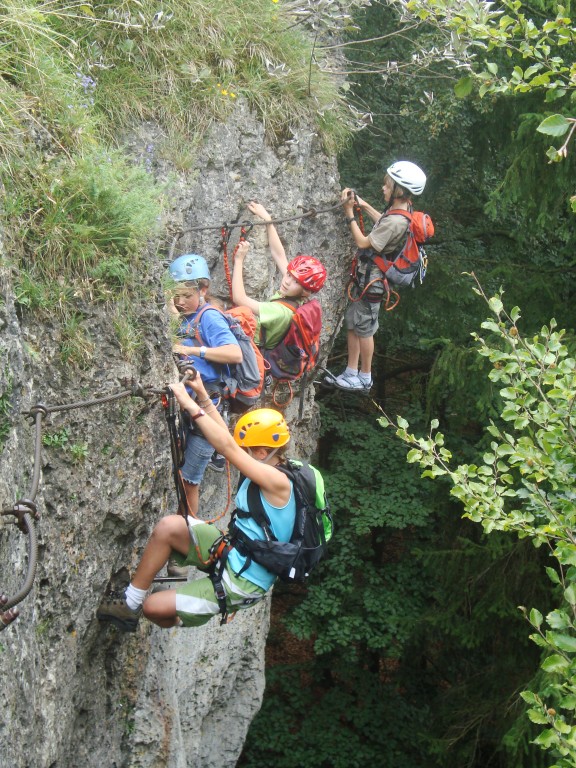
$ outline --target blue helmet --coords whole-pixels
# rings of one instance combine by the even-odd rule
[[[178,282],[204,279],[211,280],[210,274],[206,260],[202,256],[195,254],[184,254],[175,259],[169,266],[169,271],[172,278]]]

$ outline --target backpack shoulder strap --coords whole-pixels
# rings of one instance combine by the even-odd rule
[[[273,301],[282,305],[286,307],[295,313],[297,309],[300,305],[299,303],[292,302],[288,299],[276,298],[278,299],[273,299]]]
[[[385,215],[400,215],[404,217],[411,223],[413,217],[412,212],[404,209],[392,209],[387,211]]]
[[[197,338],[201,345],[205,344],[204,343],[200,331],[200,322],[203,315],[207,310],[214,310],[218,312],[223,315],[225,314],[221,309],[213,305],[209,304],[205,304],[197,313],[191,325]]]
[[[238,510],[236,512],[238,517],[245,518],[251,517],[262,529],[268,541],[278,541],[272,532],[270,519],[265,510],[260,494],[260,489],[258,485],[250,480],[247,490],[247,503],[249,512],[245,513]]]
[[[298,505],[303,503],[309,506],[315,504],[316,486],[316,479],[313,471],[307,462],[297,462],[288,458],[286,462],[275,467],[283,472],[292,482],[296,499]]]

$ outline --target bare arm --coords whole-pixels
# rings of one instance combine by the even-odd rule
[[[283,276],[286,272],[288,262],[284,248],[274,225],[271,223],[272,219],[265,207],[255,201],[250,201],[247,206],[250,211],[267,223],[266,228],[270,250],[277,267]]]
[[[196,403],[221,427],[228,431],[228,426],[209,396],[203,382],[201,377],[198,373],[194,379],[189,380],[186,382],[186,386],[192,389],[196,395]]]
[[[286,476],[271,465],[262,463],[253,458],[236,443],[230,433],[213,419],[200,416],[196,421],[204,436],[212,446],[244,475],[254,481],[265,494],[268,501],[275,506],[281,507],[286,505],[290,497],[291,489],[290,482]],[[171,386],[175,396],[181,408],[189,413],[192,418],[198,414],[202,409],[188,394],[183,384],[178,383]]]
[[[243,276],[243,269],[244,261],[248,252],[250,245],[248,241],[242,241],[239,245],[234,258],[234,263],[232,279],[232,295],[234,303],[239,306],[248,306],[257,317],[259,314],[259,302],[249,297],[245,290]]]
[[[353,219],[354,213],[354,197],[353,190],[346,188],[341,192],[341,199],[344,212],[347,220],[349,220],[350,230],[355,243],[360,248],[367,248],[371,247],[371,243],[368,237],[362,233],[359,224]],[[382,215],[362,199],[356,195],[356,202],[362,209],[366,211],[372,220],[376,221]]]
[[[240,347],[236,344],[228,344],[217,347],[206,347],[205,358],[207,361],[221,364],[232,364],[242,362],[242,353]],[[200,346],[188,346],[177,343],[173,345],[173,352],[188,357],[193,356],[200,357]]]

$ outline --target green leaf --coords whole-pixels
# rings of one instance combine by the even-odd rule
[[[454,88],[454,92],[457,98],[464,98],[468,96],[472,91],[473,87],[473,78],[470,76],[464,76],[455,84]]]
[[[537,128],[538,132],[548,135],[557,136],[557,137],[562,136],[569,130],[571,123],[562,115],[556,114],[550,116],[543,120]]]
[[[561,701],[561,708],[571,710],[576,710],[576,695],[571,694],[563,697]]]
[[[536,738],[533,743],[547,748],[558,742],[559,737],[557,733],[552,729],[546,729],[539,734]]]
[[[540,627],[543,621],[543,615],[537,609],[533,608],[530,612],[529,616],[529,620],[532,625],[536,627]]]
[[[546,152],[546,155],[551,163],[554,162],[560,162],[563,158],[562,154],[554,147],[550,146]],[[576,210],[576,207],[573,206],[573,210]],[[576,202],[576,197],[574,199]]]
[[[558,654],[553,654],[544,660],[541,665],[542,669],[550,673],[558,673],[566,671],[569,668],[570,664],[568,660]]]
[[[533,723],[540,724],[548,724],[549,720],[548,716],[541,710],[534,709],[530,709],[527,713],[528,717]]]
[[[538,696],[531,691],[524,691],[520,693],[521,698],[528,704],[536,706],[540,706],[542,702]]]
[[[499,314],[503,309],[503,305],[501,300],[497,297],[492,297],[489,301],[490,308],[494,313]]]
[[[533,723],[540,724],[548,724],[549,720],[548,716],[541,710],[534,709],[530,709],[527,713],[528,717]]]
[[[554,610],[547,615],[546,619],[549,626],[554,629],[565,629],[572,626],[570,619],[567,613],[558,610]]]
[[[564,592],[564,597],[569,604],[573,606],[576,605],[576,591],[575,586],[571,584]]]
[[[561,634],[554,632],[549,633],[551,642],[557,647],[561,650],[568,652],[576,652],[576,637],[569,635],[565,634]]]
[[[546,567],[545,570],[551,581],[556,584],[560,584],[561,583],[560,578],[557,572],[554,568],[550,567]]]

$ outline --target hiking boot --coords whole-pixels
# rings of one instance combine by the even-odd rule
[[[167,567],[166,568],[168,576],[174,578],[187,578],[189,571],[189,566],[183,566],[178,563],[174,557],[170,557],[167,563]]]
[[[104,596],[96,612],[96,615],[99,621],[114,624],[121,632],[135,632],[137,628],[139,619],[142,612],[142,608],[135,610],[129,609],[123,592],[113,592]]]
[[[221,455],[216,452],[214,452],[211,457],[209,462],[207,468],[211,469],[217,472],[223,472],[226,465],[226,461],[225,457]]]

